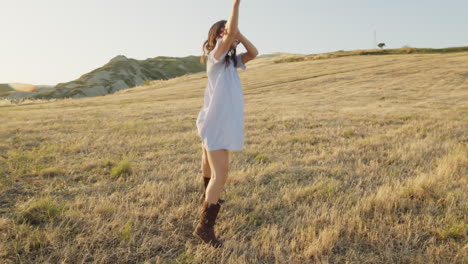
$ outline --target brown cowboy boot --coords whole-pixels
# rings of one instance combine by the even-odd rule
[[[205,192],[203,194],[202,199],[205,200],[205,193],[209,182],[211,178],[209,178],[203,177],[204,182]],[[222,199],[219,199],[218,202],[220,204],[222,204],[226,201]]]
[[[220,209],[220,204],[210,204],[206,201],[203,202],[203,208],[200,221],[197,226],[194,233],[199,237],[206,243],[208,243],[212,246],[216,248],[222,247],[222,243],[216,238],[214,231],[214,227],[217,216]]]

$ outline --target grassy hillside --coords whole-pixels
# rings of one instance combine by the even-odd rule
[[[468,46],[464,47],[455,47],[438,49],[428,48],[413,48],[385,49],[376,49],[344,51],[343,50],[339,51],[319,54],[303,55],[297,55],[285,56],[276,60],[275,59],[275,63],[283,63],[299,61],[315,60],[336,58],[348,56],[376,55],[390,55],[413,54],[442,54],[464,52],[468,52]]]
[[[216,250],[200,243],[192,234],[201,210],[202,181],[200,169],[201,149],[195,126],[196,117],[203,102],[203,94],[207,79],[203,73],[195,74],[121,91],[109,96],[50,102],[26,102],[18,106],[7,104],[0,105],[0,250],[0,258],[7,263],[58,262],[71,263],[427,263],[467,263],[468,123],[468,52],[445,54],[417,54],[386,56],[349,56],[328,60],[312,60],[288,63],[254,62],[247,71],[241,73],[245,96],[245,150],[231,154],[231,172],[222,197],[228,201],[221,208],[216,231],[226,247]]]
[[[144,60],[138,60],[126,58],[125,56],[119,55],[103,66],[83,75],[79,78],[70,82],[58,84],[54,90],[35,95],[35,99],[70,98],[74,98],[100,96],[114,93],[119,90],[131,88],[140,85],[146,81],[157,80],[166,80],[186,74],[201,72],[205,70],[205,66],[200,63],[199,57],[195,56],[190,56],[181,58],[169,57],[157,57]]]
[[[9,84],[0,84],[0,97],[5,96],[6,96],[11,93],[15,91],[15,89],[11,88]]]

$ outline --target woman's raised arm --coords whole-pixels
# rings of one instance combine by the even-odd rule
[[[234,2],[232,12],[230,17],[225,28],[224,34],[222,42],[214,55],[216,59],[220,59],[218,58],[224,53],[229,50],[233,42],[236,38],[238,34],[238,28],[239,12],[240,0],[234,0]]]
[[[258,53],[258,51],[256,47],[244,36],[239,31],[238,33],[238,37],[237,37],[242,45],[246,48],[247,52],[243,55],[242,56],[242,63],[245,64],[249,61],[252,60],[257,57]]]

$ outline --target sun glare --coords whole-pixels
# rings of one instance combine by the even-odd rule
[[[36,91],[36,86],[30,84],[16,83],[9,83],[8,85],[13,89],[17,90],[18,91],[28,92],[32,92]]]

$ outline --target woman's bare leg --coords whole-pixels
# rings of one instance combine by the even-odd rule
[[[211,172],[210,165],[208,160],[208,156],[207,152],[205,148],[202,143],[202,162],[201,167],[203,175],[203,177],[208,178],[212,177],[211,176]]]
[[[226,181],[228,176],[229,160],[229,154],[228,150],[222,149],[224,150],[207,151],[208,160],[211,167],[211,179],[207,187],[205,199],[209,204],[217,204],[222,190]]]

